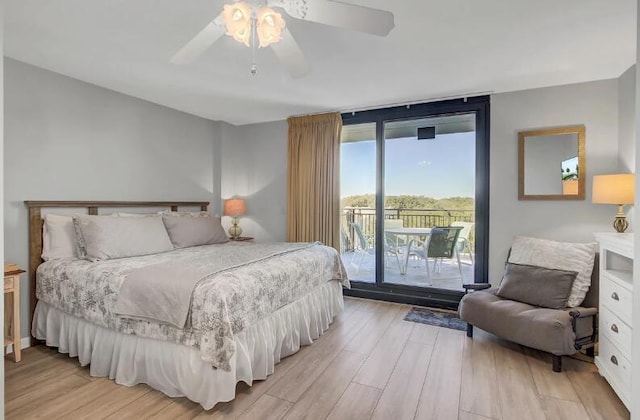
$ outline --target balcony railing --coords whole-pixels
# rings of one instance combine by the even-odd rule
[[[385,208],[384,213],[384,218],[402,220],[404,227],[412,227],[425,228],[437,226],[449,226],[456,221],[473,222],[475,218],[475,213],[473,209],[411,209]],[[354,233],[350,223],[358,223],[362,228],[364,233],[375,241],[374,235],[376,220],[376,212],[374,208],[357,207],[346,207],[342,209],[342,216],[341,225],[347,235],[347,240],[346,249],[353,249],[353,245]]]

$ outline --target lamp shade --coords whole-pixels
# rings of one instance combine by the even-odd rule
[[[235,217],[243,215],[246,213],[246,205],[245,200],[241,199],[226,199],[224,205],[224,215],[229,216]]]
[[[634,174],[609,174],[607,175],[597,175],[593,177],[592,203],[608,204],[627,205],[634,203]]]

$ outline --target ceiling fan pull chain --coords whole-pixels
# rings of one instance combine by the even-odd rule
[[[252,62],[251,69],[250,71],[252,76],[256,76],[257,72],[256,55],[256,39],[257,19],[254,15],[252,18],[252,39],[251,43],[252,55]]]

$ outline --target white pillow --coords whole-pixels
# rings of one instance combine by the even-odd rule
[[[511,263],[539,266],[544,268],[574,271],[578,273],[571,290],[567,304],[568,307],[577,307],[582,303],[590,287],[595,256],[598,248],[597,243],[568,243],[529,237],[517,236],[513,242],[509,259]]]
[[[67,216],[51,214],[44,215],[43,234],[43,251],[41,256],[44,261],[65,258],[77,258],[78,254],[72,216]]]
[[[136,256],[153,254],[170,251],[174,249],[164,225],[161,216],[145,217],[121,217],[80,215],[74,217],[77,227],[80,231],[86,247],[86,258],[94,260],[103,260]]]

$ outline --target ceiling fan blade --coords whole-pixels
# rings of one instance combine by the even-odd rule
[[[289,31],[285,29],[282,33],[282,39],[278,42],[270,45],[278,58],[293,78],[300,78],[306,76],[310,71],[310,67],[301,49]]]
[[[222,15],[219,15],[203,29],[171,58],[171,62],[175,64],[185,64],[191,62],[199,56],[225,33],[225,27],[222,21]]]
[[[386,36],[395,26],[393,13],[387,11],[356,5],[327,0],[316,0],[307,2],[305,7],[296,7],[296,2],[286,1],[281,2],[280,8],[283,7],[289,15],[295,18],[303,20],[316,22],[380,36]]]

